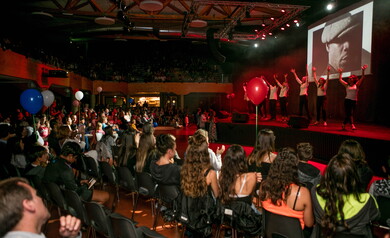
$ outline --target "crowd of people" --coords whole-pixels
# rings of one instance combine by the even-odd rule
[[[379,194],[383,195],[384,182],[373,183],[372,194],[367,193],[373,173],[367,164],[362,146],[356,140],[346,140],[340,146],[339,152],[330,161],[323,176],[318,169],[307,162],[313,159],[313,148],[308,141],[277,150],[276,136],[272,130],[266,129],[259,131],[253,151],[247,156],[243,147],[237,144],[231,145],[225,150],[225,145],[215,151],[208,147],[214,139],[212,124],[213,111],[210,117],[200,111],[196,132],[188,138],[188,145],[182,158],[178,155],[175,135],[167,134],[154,135],[153,121],[143,117],[138,125],[133,112],[116,113],[117,119],[107,110],[98,111],[96,117],[87,110],[82,113],[73,115],[24,118],[20,114],[16,122],[9,118],[0,124],[0,135],[2,179],[0,183],[0,207],[9,207],[10,198],[17,197],[11,207],[0,211],[0,223],[7,224],[0,229],[0,236],[13,237],[18,232],[26,232],[41,233],[40,228],[48,219],[47,211],[31,186],[26,179],[6,179],[15,176],[28,178],[37,177],[44,182],[52,182],[75,192],[85,201],[94,201],[110,207],[110,194],[106,191],[88,187],[88,180],[78,172],[80,159],[84,156],[90,156],[100,163],[107,163],[114,168],[119,167],[127,167],[136,178],[138,173],[148,173],[158,186],[174,186],[188,199],[207,199],[217,207],[231,210],[240,217],[241,222],[236,222],[234,228],[246,234],[259,235],[267,224],[262,224],[262,215],[266,212],[297,219],[305,237],[332,237],[337,234],[373,236],[369,224],[379,218],[379,210],[374,198]],[[65,237],[74,237],[79,234],[80,226],[79,221],[71,217],[63,217],[61,221],[60,233]],[[187,236],[192,237],[199,237],[199,232],[207,236],[211,235],[211,224],[218,224],[218,216],[209,216],[215,218],[208,221],[206,230],[191,229],[193,224],[187,220]],[[35,229],[25,225],[26,219],[34,219]],[[88,128],[89,122],[95,127],[91,132]],[[209,121],[210,127],[205,129],[205,120]],[[148,117],[148,111],[144,110],[144,117]],[[189,208],[189,212],[202,216]],[[219,212],[210,208],[208,212]],[[16,218],[8,222],[11,216]],[[259,204],[254,203],[257,198]]]

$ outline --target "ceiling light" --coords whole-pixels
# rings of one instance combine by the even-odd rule
[[[285,13],[285,10],[283,9],[280,11],[283,13]]]
[[[159,11],[163,9],[163,5],[160,1],[154,0],[143,0],[139,5],[140,9],[144,10],[145,11]]]
[[[95,18],[94,22],[95,20],[95,24],[96,23],[100,25],[111,25],[115,24],[115,20],[111,18],[105,17],[105,16],[103,17],[99,17]]]
[[[258,47],[258,43],[255,43],[254,46],[256,49]]]
[[[285,30],[285,28],[283,27],[281,27],[281,30]]]
[[[334,1],[331,1],[327,4],[326,9],[329,11],[334,10],[332,9],[336,6],[335,5]]]
[[[207,22],[203,20],[199,19],[197,19],[193,20],[190,24],[189,23],[190,27],[197,28],[202,28],[207,26]]]

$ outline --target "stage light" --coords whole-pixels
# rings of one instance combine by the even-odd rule
[[[272,16],[270,19],[270,20],[274,21],[275,20]]]
[[[261,26],[264,27],[267,25],[264,23],[262,23]]]
[[[294,24],[298,27],[300,26],[300,23],[298,22]]]
[[[335,2],[333,1],[331,1],[327,4],[326,9],[329,11],[333,10],[335,6]]]
[[[255,43],[254,46],[256,49],[258,47],[258,43]]]
[[[287,27],[290,27],[290,24],[286,24]]]
[[[283,13],[285,13],[285,10],[283,9],[280,11]]]
[[[294,21],[294,23],[298,23],[299,22],[296,18]]]
[[[284,30],[286,29],[283,27],[281,27],[282,32]]]
[[[271,32],[267,33],[271,36],[274,34]]]

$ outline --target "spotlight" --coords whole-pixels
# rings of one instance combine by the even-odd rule
[[[290,27],[290,24],[286,24],[287,27]]]
[[[332,1],[328,3],[326,7],[327,10],[329,11],[334,10],[332,9],[336,6],[335,5],[334,1]]]
[[[298,22],[296,23],[295,23],[298,28],[300,25],[300,23]]]
[[[274,21],[275,20],[272,16],[270,19],[270,20]]]
[[[264,23],[262,23],[261,26],[264,27],[267,25]]]
[[[298,23],[299,22],[296,18],[294,21],[294,23]]]
[[[274,34],[271,32],[267,33],[271,36]]]
[[[283,27],[281,27],[282,32],[284,30],[286,29]]]
[[[283,9],[280,11],[283,13],[287,12]]]
[[[254,46],[256,49],[258,47],[258,43],[255,43]]]

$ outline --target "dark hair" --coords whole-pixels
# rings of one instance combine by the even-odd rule
[[[227,148],[226,154],[223,160],[219,182],[220,182],[221,194],[221,200],[223,204],[229,203],[232,199],[231,195],[236,195],[234,188],[234,184],[238,176],[248,172],[248,168],[247,164],[245,160],[246,155],[245,151],[242,146],[235,144]]]
[[[198,134],[193,136],[190,136],[188,141],[189,143],[188,149],[186,152],[186,158],[182,167],[181,172],[181,186],[182,190],[186,196],[195,197],[200,197],[205,195],[207,191],[207,187],[206,178],[204,175],[205,170],[210,169],[210,160],[206,138],[202,134]]]
[[[299,160],[306,161],[312,159],[313,155],[313,147],[310,143],[304,142],[306,143],[299,143],[297,146],[297,153]]]
[[[48,153],[47,149],[45,147],[38,145],[33,145],[29,150],[27,155],[29,160],[29,162],[33,162],[38,158],[43,156],[43,155]]]
[[[330,160],[320,183],[317,189],[317,194],[321,196],[326,202],[324,208],[324,213],[321,224],[323,228],[324,235],[327,237],[332,237],[336,231],[337,226],[341,225],[348,228],[348,226],[344,219],[344,214],[343,210],[344,204],[344,197],[347,195],[353,195],[360,203],[360,193],[363,192],[360,185],[360,180],[355,163],[349,154],[343,153],[335,156]]]
[[[0,138],[4,138],[8,136],[10,132],[11,128],[8,124],[0,124]]]
[[[175,137],[173,135],[169,134],[161,134],[157,136],[156,141],[156,145],[157,149],[161,156],[166,154],[168,150],[169,149],[173,149],[176,143],[175,141]]]
[[[343,141],[339,149],[338,154],[346,153],[349,154],[356,164],[358,166],[367,163],[365,159],[365,154],[362,147],[358,141],[352,139],[348,139],[348,140]]]
[[[75,156],[79,156],[82,152],[80,145],[78,143],[71,141],[67,141],[63,146],[60,154],[66,156],[70,154],[73,154]]]
[[[267,179],[262,182],[259,196],[262,201],[270,199],[273,204],[280,206],[282,201],[286,201],[290,194],[291,190],[289,185],[294,184],[299,184],[298,175],[298,159],[293,149],[288,147],[281,149],[274,161],[271,165],[270,170],[268,174]]]
[[[25,187],[18,184],[19,182],[29,184],[25,178],[16,177],[0,181],[0,225],[0,237],[2,237],[8,232],[12,230],[19,222],[23,216],[23,199],[32,200],[32,195],[30,191]]]
[[[249,165],[256,163],[257,166],[260,166],[262,161],[259,160],[264,157],[267,153],[269,157],[274,150],[275,152],[275,136],[273,131],[269,129],[262,129],[258,134],[258,135],[255,147],[247,159]]]

